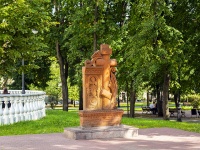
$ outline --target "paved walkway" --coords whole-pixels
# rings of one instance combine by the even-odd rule
[[[189,132],[181,130],[168,128],[153,128],[149,129],[139,129],[139,135],[133,139],[124,139],[120,138],[112,139],[107,139],[85,140],[74,140],[68,139],[62,134],[64,133],[48,134],[20,135],[21,136],[0,136],[0,150],[200,150],[200,134],[198,133]],[[191,117],[190,111],[186,111],[186,117],[183,117],[182,120],[184,122],[196,122],[200,123],[200,118]],[[145,115],[140,114],[139,116],[144,118],[148,117],[156,119],[154,115],[149,114]],[[176,116],[171,118],[171,120],[176,120]],[[161,120],[162,118],[156,117]]]
[[[182,122],[198,123],[200,123],[200,117],[195,115],[191,116],[191,112],[192,111],[188,110],[183,111],[185,112],[185,116],[182,116]],[[162,121],[163,117],[158,117],[157,115],[153,115],[151,112],[150,114],[142,113],[142,111],[136,111],[135,114],[136,112],[136,117],[139,118],[151,118],[156,120],[157,118],[158,120],[161,119]],[[170,120],[175,120],[176,122],[177,118],[177,114],[174,114],[176,115],[170,117]],[[126,115],[126,112],[125,113]]]
[[[139,135],[133,139],[124,139],[120,138],[112,139],[107,139],[85,140],[73,140],[65,138],[62,133],[50,134],[39,134],[31,135],[9,136],[0,136],[0,150],[200,150],[200,134],[191,132],[184,131],[176,129],[164,128],[152,128],[150,129],[139,129]]]

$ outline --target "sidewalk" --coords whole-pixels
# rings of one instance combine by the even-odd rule
[[[164,128],[152,128],[150,129],[139,129],[139,135],[133,139],[124,139],[120,138],[112,139],[107,139],[85,140],[74,140],[68,139],[64,137],[63,133],[49,134],[22,135],[18,136],[0,136],[0,150],[95,150],[152,150],[200,150],[200,134],[198,133],[189,132],[176,129]]]
[[[191,112],[192,111],[188,110],[183,111],[185,112],[185,116],[182,116],[181,120],[183,121],[181,122],[199,123],[200,123],[200,117],[196,117],[195,115],[191,116]],[[146,118],[159,119],[163,119],[163,117],[158,117],[157,115],[142,113],[142,111],[136,111],[135,113],[135,117],[138,118]],[[177,114],[174,114],[176,115],[170,117],[170,120],[175,120],[176,122],[177,118]],[[126,112],[125,113],[126,115]]]

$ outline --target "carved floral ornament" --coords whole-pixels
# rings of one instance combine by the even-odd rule
[[[83,68],[83,109],[86,110],[92,110],[111,109],[115,109],[116,107],[117,87],[117,81],[115,75],[117,63],[118,62],[114,59],[110,59],[110,55],[112,54],[112,49],[107,44],[103,44],[100,46],[100,50],[96,51],[92,56],[92,60],[87,60],[85,61],[85,65]]]

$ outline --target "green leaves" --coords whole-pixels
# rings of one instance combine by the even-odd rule
[[[125,43],[122,47],[127,50],[121,55],[126,58],[123,63],[120,63],[122,70],[126,70],[131,73],[126,74],[126,79],[129,78],[128,80],[134,80],[136,90],[140,86],[141,88],[142,83],[147,81],[150,85],[156,83],[163,83],[163,77],[166,70],[174,75],[178,74],[177,69],[178,64],[181,64],[183,52],[181,48],[184,43],[182,39],[182,33],[178,30],[169,24],[167,19],[171,19],[173,10],[172,11],[172,6],[168,4],[163,1],[148,1],[143,0],[139,1],[135,1],[131,3],[130,18],[128,21],[128,28],[126,28],[126,33]],[[124,78],[122,75],[122,79]]]
[[[44,33],[48,31],[50,25],[52,25],[50,16],[46,7],[50,2],[47,0],[42,1],[38,0],[31,1],[19,0],[15,1],[7,0],[0,2],[0,48],[0,77],[3,76],[14,79],[15,81],[14,85],[11,85],[16,89],[21,88],[21,84],[17,86],[18,82],[22,81],[18,79],[22,72],[26,74],[26,78],[30,77],[29,79],[26,79],[26,83],[33,81],[36,83],[41,81],[42,78],[42,87],[46,85],[45,83],[48,79],[49,74],[45,78],[41,77],[46,74],[38,74],[38,79],[35,74],[39,68],[43,68],[41,64],[35,62],[35,61],[45,57],[48,54],[46,50],[47,46],[46,42],[44,41],[45,37]],[[44,71],[48,74],[48,66],[46,62],[46,65],[41,72]],[[25,64],[22,68],[21,63],[22,58],[25,60]],[[31,76],[26,73],[33,71]],[[34,28],[37,32],[32,32]]]
[[[11,73],[16,70],[22,71],[25,67],[20,69],[20,66],[15,66],[23,57],[26,61],[30,61],[26,65],[33,63],[35,59],[50,54],[55,55],[55,41],[59,42],[62,56],[69,65],[70,79],[79,83],[81,79],[80,72],[84,60],[89,59],[94,50],[99,49],[100,44],[105,43],[110,44],[113,50],[112,57],[117,59],[118,63],[118,75],[119,85],[123,85],[125,80],[130,81],[134,80],[135,85],[145,85],[140,82],[152,84],[153,82],[162,83],[164,73],[167,65],[167,71],[170,73],[175,86],[181,86],[177,83],[178,77],[178,69],[181,69],[181,77],[185,80],[192,80],[192,86],[199,87],[200,83],[195,80],[200,81],[199,75],[200,71],[199,65],[196,65],[200,62],[199,55],[199,41],[200,37],[199,26],[200,20],[199,3],[197,0],[191,1],[171,0],[173,1],[155,0],[139,0],[131,1],[123,0],[105,1],[101,0],[88,2],[88,0],[66,0],[60,1],[38,0],[29,1],[19,0],[15,1],[9,0],[2,0],[0,4],[0,60],[1,70],[0,74]],[[26,67],[30,69],[35,64]],[[33,30],[39,31],[34,35]],[[78,71],[73,71],[75,67]],[[51,20],[55,21],[52,24]]]

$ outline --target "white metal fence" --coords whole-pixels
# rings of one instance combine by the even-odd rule
[[[33,120],[37,120],[45,116],[46,116],[45,111],[45,100],[44,102],[45,96],[45,92],[41,91],[32,91],[26,90],[26,93],[22,95],[20,90],[9,90],[8,92],[11,94],[0,94],[0,125],[11,124],[22,121]],[[4,92],[0,90],[0,93]]]

